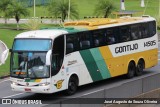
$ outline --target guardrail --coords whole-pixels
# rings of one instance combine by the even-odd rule
[[[125,83],[120,84],[116,86],[106,88],[99,91],[82,96],[78,97],[79,98],[133,98],[139,95],[141,95],[150,91],[160,88],[160,73],[159,73],[157,74],[156,74],[139,79],[135,80],[135,79]],[[64,102],[75,100],[73,99],[67,99],[69,100],[64,100],[59,102],[59,104],[49,105],[43,106],[46,107],[78,107],[110,107],[121,107],[120,105],[116,106],[107,104],[67,104]],[[125,107],[130,107],[130,105],[129,104],[125,104]],[[143,98],[142,96],[141,98]]]

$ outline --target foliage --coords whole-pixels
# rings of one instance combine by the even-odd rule
[[[10,0],[1,0],[0,5],[0,9],[1,11],[4,15],[5,23],[7,23],[7,18],[11,17],[10,16],[10,14],[8,12],[9,9],[8,9],[11,4],[12,6],[12,1]]]
[[[40,29],[41,25],[41,20],[39,19],[29,19],[25,25],[25,28],[29,30],[35,30]]]
[[[160,30],[160,16],[156,15],[158,16],[155,16],[155,17],[157,24],[157,29]]]
[[[94,14],[100,16],[98,15],[103,15],[104,17],[105,18],[106,18],[110,15],[112,11],[116,9],[116,8],[112,1],[110,0],[102,0],[98,1],[98,2],[95,6]]]
[[[62,22],[65,22],[63,21],[67,18],[69,9],[69,0],[54,0],[54,2],[53,0],[49,6],[48,5],[48,9],[50,13],[50,14],[56,17],[61,17]],[[72,18],[75,17],[73,18],[78,18],[78,16],[77,5],[72,1],[70,1],[70,17]]]
[[[14,16],[17,23],[17,30],[19,30],[19,21],[21,16],[28,16],[29,15],[29,11],[27,10],[25,6],[20,3],[16,2],[13,1],[12,5],[10,5],[8,13],[12,16]]]

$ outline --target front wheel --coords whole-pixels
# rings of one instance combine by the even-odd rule
[[[72,76],[69,80],[68,85],[68,90],[67,88],[66,92],[68,95],[72,95],[75,94],[76,90],[77,92],[78,84],[78,79],[76,77]]]

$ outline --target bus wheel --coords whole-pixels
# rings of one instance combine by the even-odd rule
[[[143,74],[142,73],[144,68],[144,61],[143,60],[139,60],[137,66],[135,74],[138,76]]]
[[[128,72],[126,76],[128,77],[126,78],[130,78],[134,77],[136,69],[135,64],[134,62],[130,62],[128,66]]]
[[[77,92],[78,84],[78,78],[75,76],[71,76],[71,78],[69,80],[68,85],[68,89],[66,91],[68,95],[72,95],[75,94],[76,90]]]

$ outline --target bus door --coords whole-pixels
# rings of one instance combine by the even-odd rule
[[[66,76],[66,75],[62,66],[64,57],[64,36],[62,36],[64,35],[60,36],[56,38],[55,39],[53,42],[52,52],[51,65],[51,73],[52,83],[54,87],[54,89],[58,89],[56,90],[58,91],[62,90],[66,88],[65,82],[64,82],[66,79],[65,80]]]

